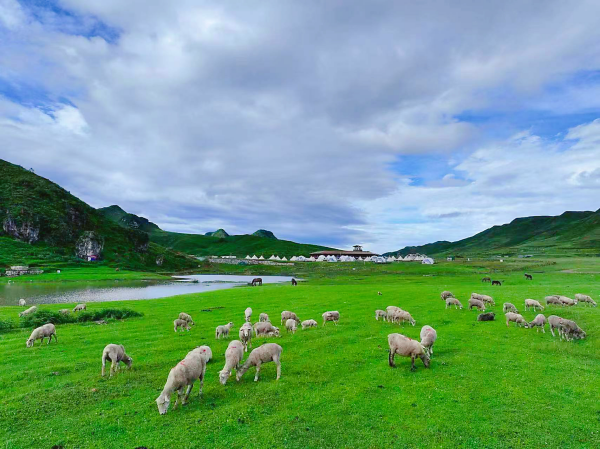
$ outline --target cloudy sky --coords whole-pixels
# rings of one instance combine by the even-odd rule
[[[197,233],[222,227],[231,233],[250,233],[259,228],[271,229],[279,238],[344,247],[361,242],[368,250],[387,251],[438,240],[456,240],[521,216],[559,214],[566,210],[600,209],[600,3],[596,1],[320,1],[81,0],[0,0],[0,157],[53,180],[96,208],[117,203],[127,210],[147,217],[167,230]]]

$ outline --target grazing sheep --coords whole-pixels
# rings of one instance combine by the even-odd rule
[[[190,329],[189,323],[185,320],[181,319],[177,319],[173,321],[174,326],[174,330],[176,333],[178,329],[181,329],[182,332],[185,328],[185,330],[189,331]]]
[[[547,319],[549,324],[551,334],[555,338],[554,329],[557,329],[560,336],[560,322],[562,318],[558,316],[554,315],[550,315]]]
[[[251,352],[243,366],[237,370],[236,379],[238,382],[248,369],[253,366],[256,366],[256,372],[254,381],[258,381],[260,368],[263,363],[267,363],[273,361],[277,366],[277,375],[276,380],[279,380],[281,375],[281,362],[280,362],[282,351],[282,347],[274,343],[266,343]]]
[[[162,415],[166,414],[170,404],[171,394],[176,390],[178,394],[174,408],[179,403],[184,404],[187,402],[195,381],[200,379],[200,385],[199,396],[201,395],[206,367],[205,357],[198,351],[193,350],[189,352],[183,360],[170,370],[167,380],[162,392],[156,400],[159,412]]]
[[[472,293],[471,298],[480,300],[486,304],[488,304],[491,306],[495,306],[495,302],[491,296],[478,294],[476,293]]]
[[[216,327],[215,333],[215,337],[216,339],[220,339],[221,337],[228,338],[229,334],[230,331],[233,326],[232,322],[227,323],[229,324],[224,325],[220,325]]]
[[[560,301],[559,296],[560,295],[549,295],[551,296],[546,296],[545,299],[547,305],[554,304],[562,306],[564,306],[564,304]]]
[[[437,338],[437,333],[430,325],[425,325],[421,330],[420,334],[421,344],[429,356],[431,358],[433,351],[433,346]]]
[[[120,369],[120,362],[125,363],[130,369],[132,364],[133,359],[125,353],[125,349],[123,345],[109,344],[103,349],[102,360],[102,367],[101,374],[103,378],[105,375],[105,365],[107,360],[111,362],[110,371],[110,377],[112,377],[115,371]]]
[[[295,313],[288,311],[283,311],[281,314],[281,324],[282,324],[289,319],[293,319],[300,323],[300,320]]]
[[[495,285],[500,286],[502,285],[501,281],[497,280],[492,280],[491,285],[493,286]]]
[[[441,299],[444,301],[450,297],[454,297],[454,294],[452,292],[448,291],[443,291],[441,294]]]
[[[494,321],[495,317],[495,313],[491,312],[487,312],[489,313],[483,313],[478,315],[477,320],[478,321]]]
[[[472,298],[470,298],[468,302],[469,306],[469,310],[472,310],[474,306],[477,310],[481,311],[485,311],[485,306],[484,302],[478,299]]]
[[[584,303],[589,304],[593,307],[596,307],[597,305],[596,303],[590,296],[582,294],[577,294],[575,295],[575,299],[576,301]]]
[[[326,322],[331,321],[337,326],[340,317],[340,313],[337,311],[328,311],[322,314],[323,323],[323,326],[325,326]]]
[[[382,296],[382,294],[379,290],[377,294],[379,295],[377,296]]]
[[[423,362],[425,367],[429,369],[430,363],[430,358],[421,343],[398,333],[393,333],[388,335],[389,353],[389,364],[391,367],[395,367],[394,359],[396,354],[405,357],[411,357],[412,364],[411,367],[411,371],[416,370],[415,364],[415,360],[418,356]]]
[[[457,299],[453,297],[450,297],[446,299],[446,309],[454,305],[456,309],[457,308],[463,309],[463,306],[461,302]]]
[[[33,346],[35,342],[35,340],[40,339],[40,346],[43,342],[44,338],[48,337],[48,340],[47,344],[49,345],[53,335],[56,342],[58,342],[57,338],[56,331],[54,324],[48,323],[33,330],[30,336],[26,342],[26,347],[29,348]]]
[[[311,319],[310,320],[306,320],[301,323],[302,329],[303,330],[304,330],[311,327],[317,327],[318,325],[318,324],[315,320]]]
[[[297,329],[297,323],[296,321],[292,319],[288,319],[286,322],[286,330],[295,334],[295,333]]]
[[[519,312],[514,304],[510,303],[504,303],[503,306],[503,313],[510,312],[519,313]]]
[[[491,282],[491,278],[489,277],[483,277],[481,281],[483,283],[487,282]]]
[[[73,312],[76,312],[80,311],[88,309],[87,308],[86,304],[79,304],[74,307]]]
[[[222,385],[225,385],[227,381],[231,374],[232,369],[240,370],[240,364],[243,358],[244,350],[245,347],[242,342],[236,340],[232,340],[229,344],[225,353],[225,364],[223,368],[219,373],[219,380]]]
[[[413,326],[415,326],[416,322],[412,317],[409,312],[402,310],[403,311],[393,313],[391,321],[394,323],[403,324],[404,322],[408,322]]]
[[[65,315],[69,315],[71,313],[71,309],[61,309],[60,308],[59,313]]]
[[[239,337],[242,343],[244,348],[244,352],[247,352],[249,345],[251,348],[251,343],[252,335],[253,331],[252,326],[249,322],[245,322],[240,328],[239,331]]]
[[[565,296],[560,295],[559,297],[559,301],[564,305],[569,306],[573,306],[577,304],[577,301],[572,299]]]
[[[259,322],[270,322],[268,314],[264,313],[261,313],[259,317]]]
[[[28,315],[30,315],[36,313],[38,309],[37,306],[31,306],[31,307],[21,312],[20,312],[18,316],[21,317]]]
[[[539,328],[541,328],[544,334],[545,332],[545,326],[547,322],[546,317],[542,314],[538,314],[529,324],[530,329],[531,328],[536,327],[536,332],[539,332]]]
[[[249,323],[252,315],[252,310],[249,306],[245,311],[245,321]]]
[[[529,274],[525,273],[524,275],[526,280],[533,280],[533,276]]]
[[[279,336],[279,328],[275,327],[269,322],[259,322],[254,325],[254,330],[257,337],[262,336]]]
[[[522,315],[516,313],[510,312],[509,312],[505,314],[506,318],[506,324],[508,328],[510,322],[515,322],[515,323],[518,328],[521,324],[523,327],[528,328],[528,324]]]
[[[533,309],[535,312],[538,308],[543,311],[545,309],[544,308],[537,300],[529,299],[525,299],[525,305],[526,311],[530,309],[528,308],[533,308]]]
[[[197,347],[193,350],[196,351],[204,358],[206,363],[208,363],[212,358],[212,351],[210,347],[206,345],[205,345]]]
[[[26,304],[26,303],[25,299],[21,299],[23,298],[19,299],[19,303],[18,301],[19,306],[25,306]]]
[[[375,311],[375,316],[376,320],[379,320],[380,318],[384,321],[387,321],[387,312],[379,309]]]
[[[574,321],[562,318],[559,318],[559,333],[561,337],[568,341],[572,341],[573,338],[582,339],[586,337],[586,334]]]
[[[189,314],[182,312],[179,315],[179,319],[185,321],[190,325],[195,325],[195,324],[192,318]]]

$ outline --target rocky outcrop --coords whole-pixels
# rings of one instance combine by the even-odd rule
[[[39,240],[40,230],[39,223],[34,219],[22,219],[18,222],[8,213],[3,222],[3,230],[10,236],[18,240],[31,244],[35,243]]]
[[[158,266],[162,266],[164,262],[164,255],[158,255],[156,259],[156,265]]]
[[[104,247],[104,238],[98,235],[92,231],[85,231],[79,238],[76,244],[76,254],[78,258],[86,259],[89,257],[95,256],[99,257],[101,254]]]

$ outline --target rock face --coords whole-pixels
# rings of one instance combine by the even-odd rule
[[[9,235],[18,240],[26,242],[30,244],[36,243],[39,239],[40,229],[39,224],[34,220],[22,220],[20,224],[16,222],[11,215],[7,215],[3,222],[3,230]]]
[[[162,255],[158,255],[156,259],[156,265],[158,266],[162,266],[164,261],[164,256]]]
[[[104,239],[92,231],[85,231],[79,238],[76,244],[76,254],[78,258],[86,259],[91,256],[100,256],[102,252],[104,245]]]

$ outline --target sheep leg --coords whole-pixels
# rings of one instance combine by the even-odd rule
[[[101,376],[104,377],[105,375],[105,366],[106,360],[104,356],[102,358],[102,367]]]
[[[390,348],[389,353],[389,366],[392,367],[396,367],[394,360],[395,355],[395,351],[394,353]]]
[[[205,369],[199,378],[200,382],[198,397],[200,397],[202,396],[203,384],[205,373]]]
[[[277,366],[277,375],[276,380],[279,380],[281,375],[281,364],[279,358],[275,359],[277,360],[274,360]]]
[[[193,387],[193,383],[192,383],[188,385],[184,395],[183,396],[182,405],[186,404],[190,394]]]
[[[110,377],[112,377],[113,376],[116,369],[116,365],[115,360],[112,360],[110,370]]]
[[[54,333],[53,336],[56,343],[58,342],[57,335],[58,334]]]
[[[259,379],[259,375],[261,363],[260,362],[256,364],[256,371],[254,380],[256,383]]]
[[[554,330],[553,326],[550,326],[550,330],[553,337],[555,337],[554,331],[553,328]]]
[[[415,361],[415,356],[413,355],[411,355],[411,360],[412,364],[411,367],[411,371],[415,371],[416,370]]]

